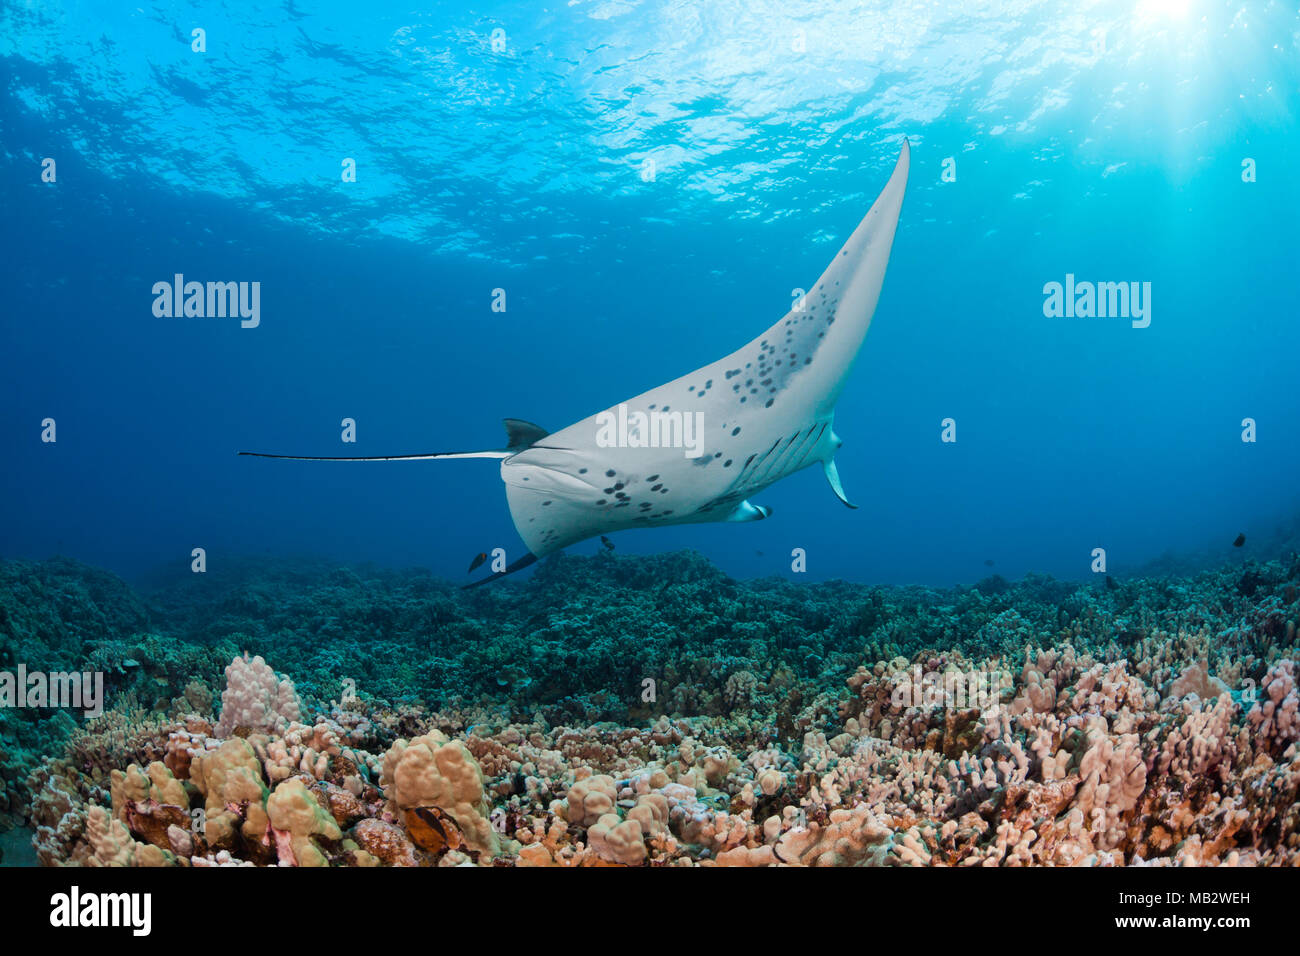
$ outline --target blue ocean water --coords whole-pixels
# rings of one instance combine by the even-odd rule
[[[165,563],[264,552],[421,566],[463,581],[470,556],[497,547],[521,554],[495,462],[308,463],[239,459],[237,450],[364,455],[498,447],[507,415],[557,429],[726,354],[774,322],[823,269],[881,189],[905,136],[913,145],[911,179],[878,312],[836,416],[840,475],[860,510],[847,512],[812,468],[764,492],[773,519],[752,524],[686,526],[615,535],[621,554],[693,547],[736,576],[791,575],[791,550],[805,549],[808,579],[944,583],[1033,571],[1083,578],[1100,546],[1114,569],[1135,568],[1170,551],[1248,554],[1285,537],[1299,507],[1300,441],[1295,304],[1300,19],[1293,4],[1163,0],[1134,3],[823,3],[810,10],[773,3],[598,2],[556,5],[150,4],[7,2],[0,6],[0,212],[3,216],[0,557],[67,555],[130,575]],[[156,317],[152,286],[179,273],[192,280],[260,282],[260,320]],[[1150,320],[1046,317],[1044,286],[1070,275],[1086,281],[1151,283]],[[357,444],[340,443],[343,418],[357,422]],[[41,441],[44,419],[56,420],[57,443]],[[1256,421],[1257,441],[1242,442],[1243,419]],[[958,441],[939,440],[951,417]]]

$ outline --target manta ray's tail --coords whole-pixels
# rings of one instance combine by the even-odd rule
[[[504,571],[496,572],[487,577],[463,586],[462,590],[470,589],[506,576],[531,565],[539,559],[531,551],[510,564]]]
[[[301,456],[241,451],[238,455],[286,460],[315,461],[391,461],[464,458],[489,458],[502,459],[514,454],[514,450],[487,450],[468,452],[446,452],[380,456]]]
[[[303,456],[240,451],[238,455],[287,460],[314,461],[393,461],[468,458],[506,459],[530,447],[549,434],[545,429],[533,423],[520,419],[508,418],[503,420],[507,435],[507,447],[503,449],[459,452],[437,452],[376,456]],[[463,587],[470,588],[504,577],[536,562],[537,556],[530,552],[509,565],[506,569]]]
[[[241,451],[238,455],[286,460],[319,461],[387,461],[474,458],[504,459],[525,449],[548,434],[546,430],[535,424],[520,419],[509,418],[502,420],[507,434],[507,447],[502,449],[456,452],[437,452],[379,456],[301,456]]]

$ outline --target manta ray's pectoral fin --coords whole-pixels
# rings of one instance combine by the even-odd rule
[[[470,589],[504,577],[535,563],[538,559],[531,551],[510,564],[504,571],[496,572],[487,577],[463,586],[461,590]]]
[[[858,506],[850,502],[847,498],[842,486],[834,459],[832,458],[823,462],[826,477],[833,491],[842,503],[852,509],[857,509]]]
[[[504,418],[503,422],[507,435],[507,449],[513,451],[523,450],[550,434],[547,430],[533,423],[524,420],[512,418]]]
[[[724,520],[731,522],[741,522],[762,520],[772,515],[772,508],[764,505],[754,505],[744,499],[736,507]]]

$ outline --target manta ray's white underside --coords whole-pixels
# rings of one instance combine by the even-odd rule
[[[533,554],[540,557],[586,538],[623,529],[698,522],[759,520],[771,512],[746,500],[784,477],[818,462],[823,465],[836,494],[846,502],[833,462],[840,443],[832,428],[835,405],[868,328],[879,297],[898,220],[909,169],[909,147],[905,141],[892,175],[879,197],[803,301],[760,336],[728,356],[542,438],[500,462],[515,527]],[[674,433],[675,414],[703,423],[698,457],[687,457],[682,447],[632,447]],[[640,412],[641,429],[613,430],[610,421],[636,421]],[[610,448],[611,431],[616,439],[627,433],[630,440]]]
[[[632,528],[700,522],[760,520],[771,512],[746,500],[784,477],[818,462],[822,464],[834,492],[848,505],[833,462],[841,443],[832,428],[835,405],[869,327],[886,272],[909,171],[909,146],[905,140],[893,173],[874,204],[812,288],[790,312],[760,336],[724,358],[553,433],[519,420],[507,420],[508,448],[498,451],[336,458],[272,455],[262,457],[357,461],[479,457],[499,458],[513,522],[531,552],[485,580],[498,578],[566,546],[597,535]],[[682,445],[691,438],[691,456]]]

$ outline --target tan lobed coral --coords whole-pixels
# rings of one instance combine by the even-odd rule
[[[333,818],[308,790],[301,779],[293,778],[280,783],[270,795],[266,804],[266,814],[275,840],[280,863],[304,866],[327,866],[329,861],[319,846],[319,839],[334,842],[342,840],[341,830]]]
[[[436,808],[449,814],[470,849],[492,856],[500,852],[500,840],[489,819],[490,809],[485,795],[483,778],[480,768],[463,743],[449,740],[440,732],[433,731],[409,741],[399,739],[384,756],[381,785],[391,806],[405,816],[421,808]]]

